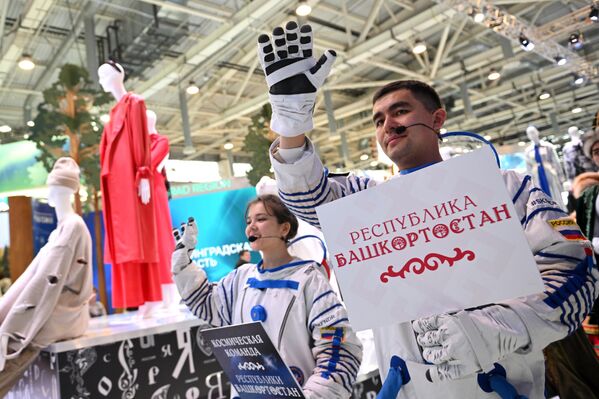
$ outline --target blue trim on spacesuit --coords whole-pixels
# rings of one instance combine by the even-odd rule
[[[562,214],[567,216],[567,212],[566,214],[562,209],[553,207],[544,207],[542,208],[538,208],[534,210],[531,214],[522,218],[521,223],[522,224],[523,224],[525,228],[526,226],[531,219],[537,214],[541,212],[548,211],[554,211]]]
[[[539,184],[544,192],[551,198],[551,192],[549,184],[543,164],[542,158],[539,151],[540,147],[538,144],[535,144],[534,149],[534,153],[535,159],[537,163],[537,169],[539,180]]]
[[[548,253],[538,251],[535,255],[536,256],[540,256],[549,258],[560,259],[576,262],[576,263],[584,261],[584,259],[580,259],[578,258],[565,255]]]
[[[323,293],[313,300],[312,305],[318,301],[320,299],[329,294],[334,293],[334,291],[330,290]]]
[[[259,289],[276,288],[285,288],[295,290],[299,289],[299,282],[291,280],[260,280],[252,277],[247,280],[248,287]]]
[[[310,321],[308,325],[311,332],[313,329],[313,323],[319,318],[330,311],[338,307],[342,307],[343,306],[339,303],[338,303],[334,305],[325,310],[316,316]]]
[[[278,271],[286,268],[298,266],[307,264],[311,263],[315,262],[311,260],[304,260],[292,262],[270,269],[264,269],[262,268],[263,260],[260,260],[256,265],[256,267],[259,273],[263,274],[264,273],[270,273]]]
[[[432,162],[428,163],[412,168],[405,169],[400,171],[399,172],[400,175],[406,175],[425,168],[440,162],[443,162],[441,161],[435,161],[437,162]]]
[[[306,192],[304,192],[286,193],[280,190],[278,190],[280,194],[284,195],[285,196],[292,196],[290,197],[296,196],[309,195],[314,193],[320,189],[321,185],[325,184],[329,181],[326,178],[328,174],[326,168],[325,169],[323,175],[320,181],[317,186],[313,189]],[[298,201],[294,201],[292,202],[296,202]]]
[[[524,178],[520,187],[514,196],[512,200],[513,203],[515,204],[524,190],[526,186],[530,181],[531,180],[531,176],[530,175],[526,175]]]

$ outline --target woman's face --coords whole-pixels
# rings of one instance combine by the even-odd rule
[[[591,154],[593,162],[598,166],[599,166],[599,141],[598,141],[592,145],[591,150]]]
[[[285,236],[288,234],[290,227],[289,223],[279,224],[275,216],[270,215],[262,202],[257,202],[249,207],[246,222],[246,237],[254,236],[258,239],[250,243],[250,247],[255,251],[262,251],[267,250],[276,246],[285,245]]]

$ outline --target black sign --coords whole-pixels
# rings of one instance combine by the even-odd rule
[[[214,350],[214,354],[240,397],[246,399],[304,398],[301,388],[282,359],[260,322],[203,330],[202,333]]]

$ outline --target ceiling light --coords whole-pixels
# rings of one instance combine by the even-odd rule
[[[26,124],[28,125],[26,126],[33,127],[35,126],[35,122],[33,120],[29,120]]]
[[[193,80],[192,79],[189,83],[188,87],[186,89],[187,94],[192,95],[198,94],[200,90]]]
[[[545,100],[551,97],[551,94],[549,92],[545,91],[543,92],[539,95],[539,99],[541,100]]]
[[[580,75],[575,75],[574,80],[574,84],[577,85],[581,85],[583,84],[585,80],[584,76]]]
[[[35,67],[35,63],[33,62],[32,57],[28,54],[23,54],[21,58],[18,63],[19,68],[20,68],[27,71],[31,70]]]
[[[11,132],[12,128],[8,125],[3,125],[1,126],[0,127],[0,133],[7,133]]]
[[[370,166],[373,167],[377,167],[378,165],[378,161],[374,160],[370,162]]]
[[[518,144],[518,146],[522,146],[520,147],[526,146],[526,142],[522,141],[519,141]]]
[[[427,49],[427,47],[423,40],[417,40],[412,50],[414,54],[420,54],[424,53]]]
[[[488,78],[489,80],[494,81],[500,78],[501,76],[499,72],[494,69],[491,69],[490,74],[489,72]]]
[[[489,135],[484,135],[486,136],[483,136],[485,140],[489,141],[490,140],[493,138]]]
[[[583,37],[581,33],[579,32],[575,32],[569,35],[569,46],[576,50],[578,50],[582,48],[583,44]]]
[[[591,10],[589,15],[589,19],[594,22],[598,22],[599,20],[599,6],[594,4],[591,5]]]
[[[567,63],[567,59],[564,57],[560,55],[554,58],[557,65],[562,66],[566,64]]]
[[[367,154],[363,154],[360,156],[360,160],[363,161],[365,161],[369,159],[369,155]]]
[[[476,13],[473,18],[475,23],[483,23],[485,19],[485,15],[480,11]]]
[[[103,114],[99,117],[100,121],[104,124],[107,124],[110,120],[110,116],[107,114]]]
[[[523,34],[520,34],[519,41],[523,50],[528,51],[532,51],[534,48],[535,44]]]
[[[306,16],[310,14],[312,10],[311,6],[304,0],[300,0],[298,5],[295,11],[297,16]]]
[[[234,147],[233,143],[229,142],[226,142],[223,146],[224,149],[227,150],[232,150]]]
[[[582,112],[582,108],[580,107],[575,107],[571,109],[571,111],[574,115],[575,114]]]

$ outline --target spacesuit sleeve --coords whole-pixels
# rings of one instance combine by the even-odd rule
[[[507,186],[513,197],[513,201],[535,259],[544,284],[544,292],[537,294],[501,302],[518,313],[528,330],[532,344],[526,350],[541,350],[552,342],[562,338],[576,330],[590,310],[599,290],[598,279],[599,273],[595,264],[591,244],[583,235],[578,226],[555,202],[538,188],[532,185],[530,175],[523,179],[513,172],[508,172],[503,175]]]
[[[195,316],[213,326],[218,327],[232,324],[232,314],[234,295],[234,286],[238,269],[234,270],[218,282],[210,283],[203,269],[192,262],[183,270],[173,275],[173,278],[184,303]]]
[[[359,177],[352,173],[340,174],[332,174],[322,164],[311,143],[307,137],[304,152],[299,160],[288,164],[278,154],[279,138],[270,147],[270,157],[278,187],[279,196],[288,208],[299,218],[316,227],[320,228],[315,208],[320,205],[324,204],[365,189],[375,185],[374,181],[366,177]]]
[[[308,323],[307,327],[314,341],[312,351],[316,364],[312,374],[307,380],[303,387],[304,394],[308,399],[323,398],[349,398],[359,369],[362,357],[362,346],[355,333],[350,326],[346,310],[324,276],[314,269],[312,275],[305,287],[305,297],[308,314]]]

